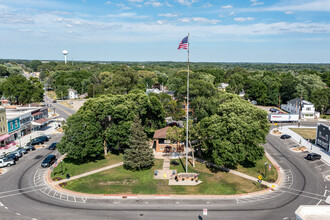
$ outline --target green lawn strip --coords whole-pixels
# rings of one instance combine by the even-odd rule
[[[65,158],[62,165],[63,169],[63,174],[62,176],[61,169],[62,171],[60,162],[57,167],[53,170],[52,175],[52,177],[55,177],[66,178],[66,174],[69,174],[71,177],[77,175],[93,170],[118,163],[122,161],[124,159],[123,158],[122,154],[118,155],[110,154],[108,154],[105,159],[102,159],[87,163],[81,164],[74,164],[70,162],[66,159]]]
[[[320,118],[325,119],[330,119],[330,115],[321,115]]]
[[[257,178],[260,174],[262,176],[263,180],[270,182],[276,182],[278,175],[276,168],[269,160],[265,155],[262,159],[257,161],[253,167],[244,167],[240,165],[238,165],[236,171],[241,172],[243,173]],[[265,171],[265,165],[266,161],[268,163],[266,169],[267,173],[266,174],[266,178],[264,177]],[[271,169],[269,172],[269,166],[271,163]]]
[[[126,170],[122,166],[81,178],[78,180],[69,181],[65,188],[70,190],[87,193],[104,194],[185,194],[202,194],[209,195],[213,194],[218,195],[227,195],[251,192],[261,190],[257,184],[232,174],[221,172],[212,173],[205,165],[197,162],[195,168],[189,166],[189,172],[199,173],[199,179],[204,182],[196,186],[172,186],[168,185],[168,180],[163,180],[153,179],[155,169],[162,169],[163,160],[156,160],[153,169],[134,172]],[[176,166],[175,168],[179,170],[183,172],[183,168]]]
[[[299,135],[306,139],[315,139],[316,137],[316,129],[312,128],[289,128],[293,131]]]
[[[56,99],[56,93],[53,91],[49,91],[45,93],[47,94],[46,95],[50,98],[52,99]]]

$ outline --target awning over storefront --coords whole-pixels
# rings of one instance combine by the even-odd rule
[[[10,137],[10,135],[9,134],[5,134],[0,136],[0,141],[2,141]]]
[[[48,119],[42,118],[34,121],[32,121],[32,125],[41,126],[47,123],[48,121]]]

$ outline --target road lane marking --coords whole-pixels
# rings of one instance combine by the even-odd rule
[[[32,190],[19,193],[11,194],[10,195],[0,196],[0,199],[3,198],[14,196],[18,195],[22,195],[23,194],[32,192],[40,190],[40,188]]]

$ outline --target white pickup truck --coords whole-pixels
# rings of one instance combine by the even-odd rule
[[[10,159],[0,159],[0,167],[3,167],[8,166],[8,167],[12,165],[15,165],[16,163],[14,160]]]

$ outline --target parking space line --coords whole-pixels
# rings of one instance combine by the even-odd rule
[[[328,164],[322,164],[314,167],[315,168],[321,167]]]

